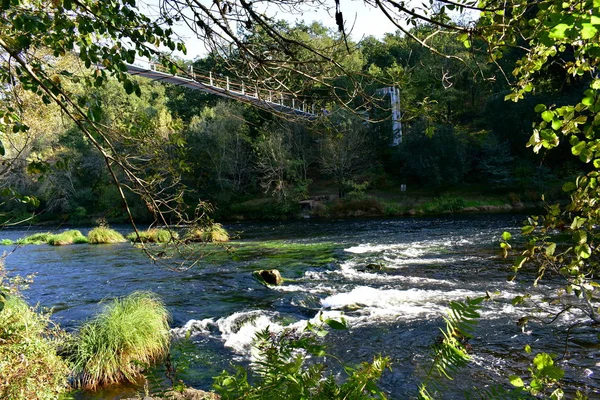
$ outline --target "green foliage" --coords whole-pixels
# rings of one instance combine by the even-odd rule
[[[37,245],[45,243],[49,242],[48,241],[49,237],[53,235],[51,232],[46,232],[42,233],[37,233],[17,240],[16,243],[20,245],[25,245],[32,244]]]
[[[327,369],[328,365],[320,361],[326,354],[324,347],[315,337],[327,335],[327,331],[320,327],[309,325],[306,332],[299,333],[288,330],[275,334],[266,329],[256,334],[255,347],[259,353],[251,379],[248,371],[238,366],[233,374],[225,371],[215,379],[213,387],[220,394],[222,399],[297,399],[304,398],[330,400],[341,399],[386,399],[386,395],[378,388],[376,383],[384,371],[390,364],[389,359],[379,356],[375,357],[372,363],[363,363],[356,368],[344,367],[347,377],[342,384],[337,383],[331,371]],[[345,329],[344,321],[325,320],[324,323],[335,329]],[[316,359],[306,363],[307,354]]]
[[[531,382],[527,384],[518,376],[514,375],[509,377],[510,383],[515,387],[524,391],[528,392],[532,395],[537,397],[542,396],[554,400],[559,400],[563,398],[564,394],[563,390],[559,387],[555,389],[554,388],[564,376],[564,370],[554,364],[554,360],[552,356],[546,353],[537,353],[532,361],[532,365],[529,369],[531,376]],[[530,354],[531,350],[528,345],[525,350]]]
[[[434,399],[437,391],[443,391],[445,379],[452,379],[452,375],[468,364],[471,358],[467,350],[467,342],[472,336],[473,331],[480,317],[479,311],[482,303],[488,297],[480,297],[473,299],[467,298],[465,302],[457,301],[450,302],[448,316],[444,318],[446,325],[445,329],[441,329],[442,337],[433,347],[433,360],[419,389],[419,398],[425,400]]]
[[[402,175],[411,182],[417,183],[424,186],[445,187],[456,185],[463,181],[465,174],[471,169],[471,160],[468,153],[469,148],[467,139],[463,133],[455,131],[451,126],[439,126],[435,133],[431,137],[425,134],[423,123],[417,123],[412,126],[399,150],[399,160],[402,164],[401,169]]]
[[[186,233],[183,240],[190,242],[225,242],[229,241],[229,235],[225,229],[221,224],[217,223],[211,223],[210,225],[202,227],[198,227],[190,228]]]
[[[14,242],[12,240],[8,239],[3,239],[1,240],[0,241],[0,245],[5,246],[9,246],[14,244]]]
[[[78,230],[69,230],[59,234],[53,234],[47,237],[47,244],[54,246],[58,246],[76,244],[83,244],[88,243],[88,239]]]
[[[461,210],[466,207],[466,202],[464,198],[458,196],[448,195],[443,195],[443,196],[436,198],[431,202],[427,203],[422,206],[423,210],[427,213],[437,213],[456,212]]]
[[[123,299],[117,299],[106,305],[104,311],[80,327],[76,335],[66,349],[72,368],[73,379],[76,386],[87,389],[94,389],[98,387],[117,383],[128,382],[134,383],[148,366],[165,356],[168,350],[170,335],[168,322],[169,314],[161,301],[153,294],[146,292],[136,292]]]
[[[131,233],[126,236],[126,239],[132,242],[137,243],[168,243],[178,239],[178,233],[167,229],[152,228],[145,231],[140,231],[138,236],[135,231]]]
[[[0,285],[0,377],[0,398],[9,400],[56,399],[61,393],[65,392],[68,386],[66,377],[68,373],[68,366],[57,354],[58,339],[62,334],[52,324],[48,316],[37,312],[26,304],[24,300],[17,294],[7,296]]]
[[[91,230],[88,234],[87,238],[89,243],[94,244],[108,244],[125,242],[126,240],[123,235],[116,231],[111,229],[107,226],[100,226]]]

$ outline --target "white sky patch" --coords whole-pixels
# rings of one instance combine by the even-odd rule
[[[341,10],[344,17],[346,30],[350,39],[357,42],[367,36],[373,36],[379,39],[383,38],[386,33],[394,33],[396,29],[395,25],[378,9],[368,6],[362,1],[347,1],[341,0]],[[334,14],[335,10],[335,1],[331,0],[325,7],[308,6],[299,13],[293,13],[285,12],[276,6],[267,2],[264,9],[267,16],[284,20],[292,24],[303,21],[307,24],[318,22],[331,29],[337,31]],[[183,40],[187,49],[187,54],[176,51],[172,54],[178,57],[190,60],[207,55],[207,51],[202,40],[198,39],[188,27],[182,23],[172,28]],[[158,0],[139,1],[139,7],[141,12],[152,18],[158,16]],[[204,1],[208,5],[212,2]]]

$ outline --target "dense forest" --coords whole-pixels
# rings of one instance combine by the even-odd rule
[[[560,194],[561,183],[582,168],[563,154],[571,151],[567,148],[552,152],[549,156],[534,154],[525,147],[536,115],[532,106],[549,101],[562,105],[582,95],[585,79],[570,79],[566,74],[550,69],[541,73],[542,89],[518,104],[503,101],[510,90],[509,82],[498,77],[498,68],[512,70],[520,50],[505,55],[500,66],[487,65],[481,55],[473,58],[453,35],[438,34],[435,43],[447,56],[436,55],[399,31],[380,40],[370,36],[358,43],[344,43],[338,34],[316,23],[281,24],[289,35],[310,37],[311,41],[331,47],[338,62],[345,66],[348,76],[336,77],[333,85],[348,106],[338,107],[326,90],[293,77],[290,83],[308,99],[318,102],[329,114],[313,119],[292,118],[214,95],[136,77],[139,96],[131,95],[115,78],[93,91],[93,100],[102,106],[98,121],[109,133],[118,151],[145,160],[134,168],[155,185],[181,183],[186,190],[181,195],[182,202],[193,208],[200,199],[214,205],[213,217],[221,219],[298,217],[298,201],[317,196],[331,200],[313,213],[320,216],[359,212],[355,215],[400,215],[415,207],[422,198],[429,200],[450,193],[446,211],[466,207],[465,199],[484,193],[491,199],[510,204],[539,202],[541,194],[554,198]],[[41,99],[18,86],[4,87],[3,102],[18,103],[22,121],[30,129],[5,138],[6,160],[11,160],[1,177],[4,187],[40,200],[35,204],[9,201],[12,192],[5,190],[4,209],[13,221],[38,215],[37,220],[52,219],[78,223],[102,217],[115,221],[125,221],[125,209],[100,153],[55,104],[44,105]],[[392,128],[388,99],[372,99],[375,90],[386,85],[400,87],[403,139],[399,146],[392,146]],[[193,61],[179,61],[183,69],[192,66],[226,76],[229,71],[217,61],[217,54]],[[72,55],[53,57],[52,68],[84,76],[86,67]],[[126,192],[135,219],[151,222],[148,201]],[[425,24],[410,30],[417,37],[428,37],[433,28]],[[85,81],[73,80],[69,91],[81,94],[87,90]],[[354,96],[351,90],[359,80],[364,92]],[[402,183],[409,187],[408,196],[399,195]]]

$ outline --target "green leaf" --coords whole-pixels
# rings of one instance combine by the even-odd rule
[[[573,182],[567,182],[562,186],[562,190],[565,192],[570,192],[576,189],[577,189],[577,185]]]
[[[502,233],[502,238],[506,241],[510,240],[512,237],[512,236],[508,231],[507,233],[506,231]]]
[[[555,39],[564,39],[566,36],[566,31],[572,27],[569,24],[561,23],[555,26],[551,29],[549,33],[549,37]]]
[[[579,230],[577,231],[575,231],[573,235],[573,240],[574,240],[579,244],[583,244],[587,242],[587,235],[585,231]]]
[[[571,150],[573,155],[579,156],[581,153],[585,148],[587,143],[584,141],[582,141],[573,146]]]
[[[549,257],[554,255],[556,248],[556,243],[549,243],[547,247],[545,252],[548,257],[549,255]]]
[[[592,38],[597,34],[598,30],[595,26],[590,23],[583,23],[580,32],[582,38],[585,39],[590,39]]]
[[[553,120],[554,116],[554,112],[549,110],[546,110],[541,113],[541,115],[542,119],[547,122],[551,122]]]
[[[128,95],[133,93],[134,91],[134,86],[131,80],[125,80],[123,83],[124,88],[126,92]]]
[[[578,256],[583,259],[588,259],[591,255],[591,249],[587,243],[583,244],[575,247],[575,251]]]
[[[533,363],[535,366],[537,370],[542,370],[547,367],[550,366],[554,365],[554,362],[552,358],[549,354],[545,353],[538,353],[534,358]]]
[[[553,130],[559,130],[562,126],[562,122],[560,119],[556,118],[555,117],[552,121],[551,126]]]
[[[527,344],[524,349],[527,354],[530,354],[532,351],[532,349],[530,345],[528,344]]]
[[[521,232],[524,236],[525,235],[532,233],[534,231],[534,227],[530,225],[527,225],[522,227]]]
[[[537,113],[539,113],[546,110],[547,108],[545,104],[539,104],[535,106],[534,111]]]
[[[343,318],[340,322],[334,319],[327,319],[326,318],[325,323],[333,329],[340,330],[347,330],[348,328],[346,323],[344,319]]]
[[[517,387],[524,387],[524,383],[520,377],[515,375],[511,375],[509,378],[510,383],[514,386]]]

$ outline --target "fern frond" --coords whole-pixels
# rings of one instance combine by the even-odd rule
[[[480,317],[479,311],[481,308],[481,303],[488,297],[480,297],[473,299],[467,298],[466,301],[453,301],[449,303],[449,309],[447,313],[447,317],[444,317],[445,325],[445,329],[440,328],[442,336],[438,343],[432,346],[433,354],[433,360],[425,378],[419,389],[419,399],[428,400],[435,398],[435,395],[428,391],[428,388],[433,388],[435,393],[443,386],[443,380],[452,380],[452,374],[469,363],[471,358],[467,350],[466,343],[468,339],[473,337],[473,332],[477,324]]]

